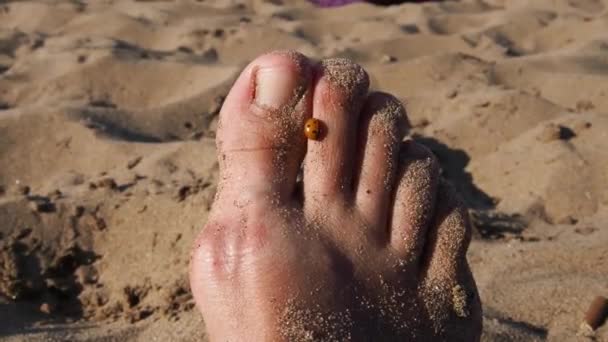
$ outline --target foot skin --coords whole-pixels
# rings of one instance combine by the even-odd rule
[[[383,93],[368,93],[368,76],[360,66],[343,59],[333,59],[314,64],[304,56],[293,52],[278,52],[260,56],[244,70],[232,88],[221,110],[217,138],[221,180],[210,218],[195,244],[190,271],[191,287],[211,341],[415,341],[477,341],[481,331],[481,308],[476,288],[465,257],[470,239],[470,227],[465,210],[450,187],[440,180],[438,162],[427,149],[412,141],[402,142],[408,123],[404,109],[394,97]],[[303,132],[305,121],[313,116],[323,123],[321,140],[307,140]]]

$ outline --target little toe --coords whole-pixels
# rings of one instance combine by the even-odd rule
[[[400,155],[398,175],[397,174],[398,184],[394,194],[394,204],[391,221],[391,246],[400,258],[419,261],[425,245],[429,226],[431,222],[435,208],[434,204],[436,200],[437,187],[439,182],[439,164],[435,156],[425,147],[408,139],[402,145]],[[418,262],[412,263],[418,265]]]
[[[352,192],[352,178],[356,152],[357,127],[360,108],[366,96],[369,84],[368,76],[361,66],[345,59],[330,59],[322,62],[318,69],[318,75],[313,97],[313,117],[322,122],[320,140],[309,140],[304,166],[304,190],[306,203],[319,200],[319,197],[333,197]]]
[[[306,150],[306,141],[302,131],[305,120],[311,116],[312,86],[313,73],[311,64],[305,56],[294,52],[274,52],[259,57],[247,66],[236,81],[227,97],[221,110],[217,136],[217,140],[221,177],[219,194],[227,193],[236,194],[238,198],[255,196],[261,193],[271,193],[287,199],[293,193],[299,168]]]
[[[402,138],[406,132],[408,125],[405,109],[397,99],[390,95],[383,93],[371,93],[362,109],[360,124],[358,146],[358,165],[355,169],[359,172],[355,179],[356,195],[356,205],[360,212],[370,225],[380,227],[386,232],[386,227],[389,211],[389,205],[399,162],[399,150]]]
[[[438,321],[453,328],[446,329],[444,340],[478,341],[482,323],[482,312],[480,298],[470,269],[466,259],[466,254],[471,238],[471,226],[466,208],[451,185],[442,180],[438,185],[435,214],[430,225],[422,258],[421,271],[420,275],[422,280],[420,289],[422,296],[430,299],[424,301],[424,309],[430,317],[436,317]],[[457,329],[464,325],[469,325],[471,329]]]
[[[466,268],[466,254],[471,238],[471,226],[466,208],[452,186],[445,181],[441,181],[438,187],[435,214],[428,233],[423,259],[423,271],[428,282],[433,283],[439,283],[457,279]]]

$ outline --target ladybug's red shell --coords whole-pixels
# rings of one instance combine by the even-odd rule
[[[311,140],[318,140],[320,136],[320,123],[319,119],[311,118],[306,121],[305,126],[304,132],[307,138]]]

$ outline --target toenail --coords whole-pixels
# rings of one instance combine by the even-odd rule
[[[256,81],[255,100],[259,105],[277,109],[288,104],[294,95],[299,80],[296,72],[291,68],[287,66],[279,65],[280,66],[261,67],[256,70]]]

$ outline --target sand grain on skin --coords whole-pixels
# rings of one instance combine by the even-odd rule
[[[362,98],[369,86],[369,79],[366,72],[350,60],[339,58],[334,58],[332,59],[325,59],[321,61],[321,67],[323,71],[323,76],[327,77],[327,80],[332,84],[349,91],[348,98],[353,98],[355,99]]]

